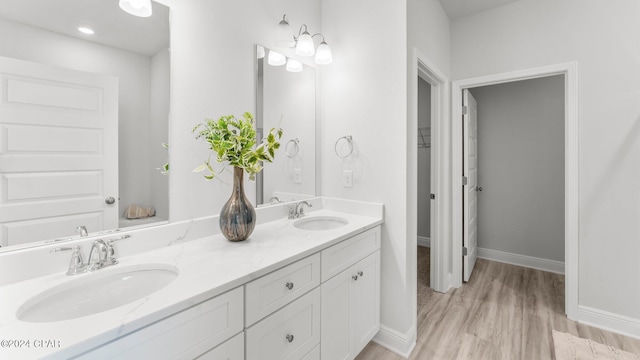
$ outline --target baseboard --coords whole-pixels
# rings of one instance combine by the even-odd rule
[[[578,322],[584,324],[592,326],[616,333],[635,338],[640,340],[640,320],[622,315],[616,314],[601,310],[584,306],[578,306]]]
[[[555,261],[551,260],[533,257],[505,252],[483,248],[478,248],[478,257],[489,260],[530,268],[541,270],[554,273],[563,274],[565,273],[565,266],[564,262]]]
[[[395,330],[389,328],[381,324],[379,331],[373,339],[374,342],[407,359],[416,345],[416,330],[413,326],[405,335]]]
[[[431,248],[430,247],[430,245],[431,241],[429,237],[418,236],[417,238],[417,242],[418,246],[427,247]]]

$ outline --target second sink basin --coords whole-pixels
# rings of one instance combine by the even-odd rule
[[[294,222],[294,227],[305,230],[310,230],[317,231],[335,229],[344,226],[348,224],[348,220],[340,217],[328,216],[319,216],[315,217],[304,218]]]
[[[46,322],[59,321],[77,318],[103,312],[133,302],[157,291],[171,283],[178,275],[177,268],[164,264],[143,264],[117,268],[100,270],[69,281],[42,292],[25,302],[18,310],[16,315],[19,320],[30,322]]]

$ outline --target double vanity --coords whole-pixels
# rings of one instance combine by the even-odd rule
[[[44,270],[54,258],[56,272],[47,274],[31,271],[29,277],[1,278],[4,283],[0,288],[0,358],[102,359],[121,358],[188,359],[353,359],[379,330],[380,288],[380,232],[383,216],[383,205],[324,198],[313,198],[305,216],[289,220],[289,203],[257,209],[259,222],[249,240],[236,243],[227,241],[217,230],[217,216],[100,237],[108,245],[117,264],[71,276],[66,274],[73,251],[60,253],[61,244],[1,254],[0,261],[40,261]],[[95,237],[61,245],[68,249],[77,246],[85,256],[96,243]]]

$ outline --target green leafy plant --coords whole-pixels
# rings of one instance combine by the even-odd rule
[[[201,139],[207,142],[211,151],[208,160],[192,171],[199,172],[207,170],[208,174],[203,176],[208,180],[214,179],[217,175],[211,164],[211,158],[215,153],[216,161],[220,163],[226,162],[232,166],[241,168],[249,174],[250,180],[255,181],[255,175],[263,169],[263,162],[272,162],[276,151],[280,146],[279,140],[282,136],[282,129],[271,128],[261,143],[257,145],[253,114],[245,112],[240,120],[233,115],[221,116],[218,120],[208,119],[193,128],[192,132],[196,134],[196,139]]]

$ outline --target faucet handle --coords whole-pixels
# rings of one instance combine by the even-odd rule
[[[72,247],[62,247],[53,249],[49,252],[53,253],[73,251],[71,259],[68,268],[67,275],[75,275],[80,274],[86,272],[87,269],[83,261],[82,255],[80,250],[80,246],[76,245]]]
[[[296,206],[297,205],[293,204],[289,206],[288,209],[289,210],[288,219],[295,219],[296,217]]]
[[[80,226],[78,226],[75,230],[76,233],[80,235],[80,237],[86,237],[88,236],[88,232],[86,226],[82,225]]]
[[[84,264],[81,252],[80,247],[76,245],[73,247],[73,251],[68,270],[66,275],[75,275],[86,272],[86,268]]]

